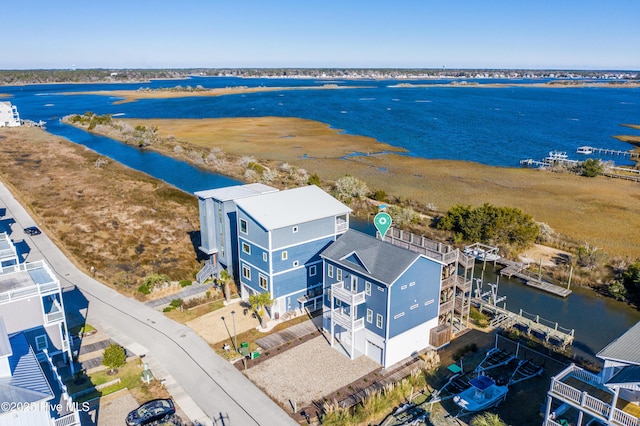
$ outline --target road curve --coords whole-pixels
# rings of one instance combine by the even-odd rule
[[[116,341],[125,337],[147,349],[149,354],[154,357],[216,425],[252,425],[277,426],[297,423],[231,364],[215,354],[208,344],[188,327],[169,319],[161,313],[133,299],[127,298],[80,271],[44,233],[33,237],[24,236],[30,249],[27,259],[31,261],[45,259],[59,277],[63,288],[77,287],[86,301],[65,298],[66,310],[72,309],[74,304],[88,304],[87,322],[98,327]],[[33,220],[4,184],[0,181],[0,206],[7,209],[6,215],[17,221],[12,226],[12,231],[21,236],[23,228],[34,224]]]

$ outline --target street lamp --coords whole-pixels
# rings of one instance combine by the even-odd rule
[[[237,342],[236,326],[235,321],[235,311],[231,311],[232,316],[233,320],[234,339],[234,345],[236,352],[238,351]]]

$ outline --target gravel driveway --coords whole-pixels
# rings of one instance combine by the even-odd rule
[[[274,399],[287,408],[288,412],[292,412],[291,403],[295,401],[298,408],[303,407],[311,404],[313,400],[317,400],[353,382],[380,367],[376,362],[365,356],[361,356],[353,361],[343,354],[330,346],[325,337],[321,335],[284,352],[251,368],[245,372],[249,379],[263,389]]]

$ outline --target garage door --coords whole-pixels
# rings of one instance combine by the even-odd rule
[[[366,351],[367,356],[371,358],[380,364],[383,365],[383,349],[369,341],[367,341],[366,348],[367,353]]]

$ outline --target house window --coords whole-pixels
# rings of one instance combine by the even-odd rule
[[[430,300],[425,302],[425,306],[427,306],[434,303],[434,299],[432,299]]]
[[[41,351],[48,348],[47,337],[46,335],[40,335],[35,337],[36,349],[37,351]]]
[[[266,262],[267,262],[268,259],[267,254],[268,253],[264,252],[262,258],[263,256],[263,261]]]
[[[333,265],[327,265],[327,274],[329,278],[333,278],[334,273],[333,272],[334,270]]]
[[[299,229],[298,226],[294,226],[292,229],[293,234],[294,233],[297,233]]]
[[[242,268],[242,273],[243,277],[249,280],[251,279],[251,271],[249,267],[245,265],[243,265]]]
[[[283,251],[281,255],[281,259],[283,260],[287,260],[288,258],[288,253],[287,251]]]
[[[266,276],[259,274],[259,285],[262,289],[267,290],[268,284]]]
[[[336,278],[338,281],[342,281],[342,270],[339,268],[337,268],[336,273]]]
[[[382,292],[384,292],[384,288],[381,286],[377,286],[377,289]]]
[[[403,312],[399,313],[394,316],[394,320],[399,318],[405,315],[405,314],[406,313]]]
[[[377,314],[376,317],[376,326],[381,329],[382,329],[383,325],[383,316],[381,314]]]
[[[357,293],[357,286],[358,288],[357,281],[358,283],[357,277],[352,275],[351,278],[351,290],[353,293]]]
[[[368,323],[372,323],[373,317],[373,311],[371,309],[367,309],[366,314],[366,320]]]
[[[247,254],[251,254],[251,248],[249,244],[243,242],[242,245],[242,251]]]
[[[299,260],[298,262],[297,260],[293,262],[293,267],[298,267],[299,265]]]
[[[410,309],[412,310],[418,308],[419,304],[415,304],[411,306]]]
[[[365,293],[367,296],[371,296],[371,283],[367,281],[365,281]]]
[[[309,267],[309,276],[315,276],[317,272],[316,269],[316,265],[313,265]]]
[[[407,289],[408,286],[407,285],[403,285],[402,287],[401,285],[401,290]]]
[[[242,219],[240,219],[240,230],[242,233],[247,234],[248,232],[248,224],[246,220]]]
[[[409,285],[410,287],[415,286],[415,282],[411,282]]]

